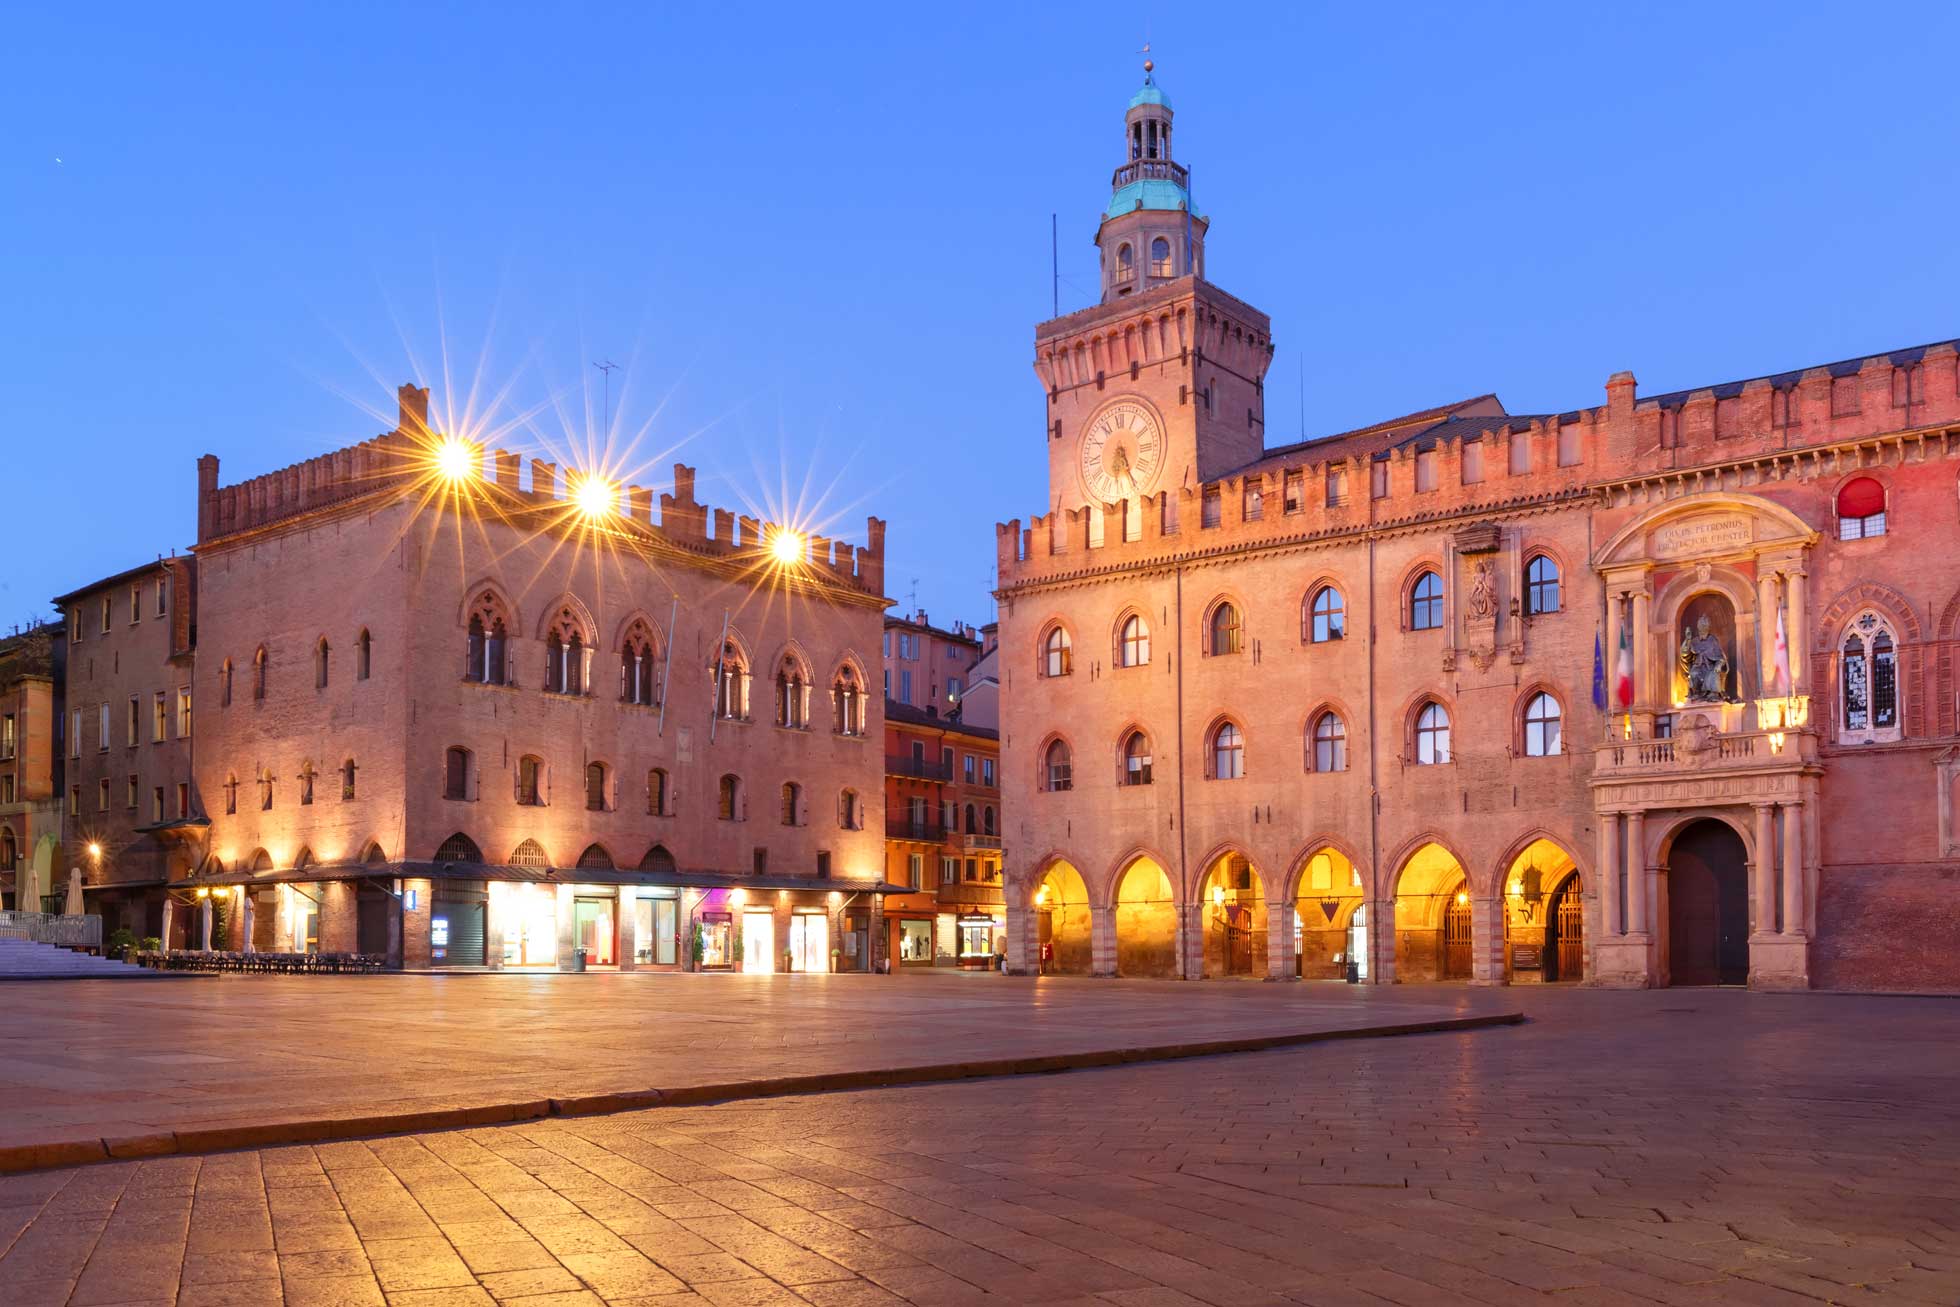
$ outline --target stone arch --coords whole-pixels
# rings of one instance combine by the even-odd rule
[[[1042,974],[1090,974],[1093,968],[1092,898],[1089,887],[1079,868],[1067,858],[1055,854],[1039,867],[1030,887],[1030,905],[1036,929],[1037,951]]]
[[[596,647],[598,625],[589,608],[573,593],[565,590],[542,608],[533,637],[542,641],[561,620],[570,621],[586,648]]]
[[[1775,535],[1753,534],[1752,542],[1739,552],[1753,552],[1786,544],[1809,547],[1820,537],[1800,516],[1776,502],[1754,495],[1729,492],[1704,492],[1663,503],[1631,520],[1593,553],[1593,567],[1599,568],[1618,563],[1647,563],[1646,533],[1674,518],[1725,511],[1744,514],[1777,530]]]
[[[1392,900],[1396,975],[1403,980],[1471,980],[1477,951],[1477,900],[1482,897],[1473,882],[1470,865],[1451,845],[1432,835],[1411,840],[1397,858]]]
[[[463,590],[457,617],[458,627],[467,627],[471,617],[479,612],[484,601],[493,600],[507,620],[507,630],[514,634],[522,629],[520,609],[505,586],[493,577],[484,576]]]
[[[1286,879],[1283,902],[1292,905],[1298,974],[1304,979],[1343,979],[1351,961],[1355,962],[1357,979],[1366,974],[1368,949],[1365,933],[1353,930],[1358,915],[1372,900],[1370,876],[1345,842],[1325,836],[1310,842],[1298,852]]]
[[[629,634],[633,632],[637,625],[643,628],[652,641],[654,654],[659,655],[666,649],[667,634],[655,618],[643,608],[636,607],[629,610],[615,625],[612,637],[607,647],[616,654],[624,646]]]
[[[1178,975],[1179,895],[1167,863],[1151,852],[1139,849],[1115,864],[1110,874],[1109,905],[1111,912],[1115,973],[1121,976],[1171,978]]]
[[[1498,905],[1500,933],[1505,945],[1502,965],[1505,976],[1512,977],[1518,947],[1537,951],[1539,965],[1520,974],[1531,980],[1545,979],[1556,967],[1549,967],[1545,951],[1556,944],[1554,924],[1547,917],[1557,891],[1575,877],[1582,902],[1591,901],[1592,881],[1580,865],[1570,842],[1539,826],[1516,838],[1495,864],[1493,884]],[[1561,979],[1579,979],[1586,969],[1581,962],[1575,974]]]
[[[1674,842],[1682,832],[1699,821],[1713,820],[1729,826],[1738,836],[1752,865],[1757,857],[1752,823],[1743,817],[1741,810],[1719,807],[1679,810],[1666,819],[1647,822],[1644,832],[1647,848],[1642,851],[1649,866],[1665,869]]]
[[[1192,908],[1197,918],[1202,974],[1207,977],[1262,976],[1267,972],[1268,888],[1258,860],[1242,843],[1228,839],[1214,846],[1197,864],[1202,869],[1193,896]]]
[[[1426,845],[1435,845],[1452,858],[1463,871],[1473,893],[1489,890],[1489,885],[1478,886],[1472,873],[1473,863],[1465,858],[1450,837],[1430,827],[1404,840],[1384,862],[1384,866],[1395,869],[1383,890],[1391,896],[1400,892],[1402,876],[1407,872],[1410,860]]]
[[[1330,850],[1339,854],[1353,868],[1360,871],[1362,880],[1361,892],[1367,897],[1373,897],[1377,889],[1371,869],[1354,844],[1343,837],[1332,833],[1318,833],[1297,847],[1288,865],[1288,870],[1278,892],[1288,899],[1297,899],[1307,891],[1305,877],[1312,859],[1320,852]]]

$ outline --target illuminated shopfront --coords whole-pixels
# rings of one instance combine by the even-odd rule
[[[830,968],[828,918],[819,910],[798,910],[790,919],[790,969],[794,972],[828,972]]]
[[[500,883],[493,886],[492,911],[503,928],[503,965],[508,968],[551,968],[557,964],[556,892],[554,887],[523,883]]]
[[[929,918],[908,918],[897,922],[897,962],[903,966],[932,966],[934,961],[934,921]]]
[[[600,898],[581,895],[574,899],[575,947],[585,950],[587,966],[617,966],[616,898],[610,897]]]
[[[978,914],[966,914],[958,918],[958,959],[961,966],[981,966],[992,965],[997,950],[1004,950],[1004,918]]]
[[[775,970],[775,925],[773,913],[767,909],[748,909],[742,915],[742,949],[741,970],[747,973],[769,973]]]
[[[642,965],[672,966],[678,962],[679,923],[678,890],[643,887],[634,901],[635,915],[635,963]]]

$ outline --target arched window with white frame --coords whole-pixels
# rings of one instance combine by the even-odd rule
[[[1243,645],[1243,629],[1239,609],[1231,600],[1223,600],[1214,605],[1207,619],[1205,652],[1212,657],[1241,653]]]
[[[1118,648],[1118,665],[1122,667],[1135,667],[1148,664],[1150,660],[1150,632],[1147,622],[1141,614],[1133,613],[1124,618],[1119,631]]]
[[[1122,767],[1121,782],[1126,786],[1148,785],[1152,783],[1152,750],[1149,738],[1143,730],[1133,730],[1125,738],[1122,750]]]
[[[1431,765],[1448,763],[1451,759],[1451,724],[1448,710],[1439,702],[1431,700],[1424,703],[1416,714],[1414,734],[1414,762],[1418,765]]]
[[[1562,740],[1562,709],[1559,701],[1548,692],[1540,691],[1531,696],[1525,706],[1523,721],[1524,755],[1531,757],[1557,756],[1563,753]]]
[[[1051,741],[1044,751],[1042,769],[1042,789],[1051,792],[1069,791],[1072,787],[1072,761],[1069,748],[1064,740],[1056,739]]]
[[[1048,679],[1068,675],[1071,669],[1071,641],[1065,628],[1058,623],[1049,628],[1042,639],[1040,663],[1041,674]]]
[[[1408,605],[1409,625],[1410,630],[1440,629],[1443,624],[1443,591],[1441,579],[1435,570],[1423,570],[1410,588]]]
[[[1898,642],[1890,623],[1873,610],[1864,610],[1852,620],[1839,647],[1840,668],[1839,677],[1840,702],[1837,741],[1849,744],[1890,742],[1902,739]]]
[[[1338,712],[1328,708],[1314,718],[1311,728],[1311,769],[1317,773],[1341,772],[1347,770],[1347,735],[1344,721]]]
[[[1547,555],[1537,554],[1526,565],[1525,610],[1528,615],[1536,616],[1558,612],[1561,607],[1560,573],[1557,564]]]
[[[1226,780],[1243,778],[1245,762],[1245,745],[1243,732],[1235,722],[1227,720],[1216,726],[1211,734],[1209,754],[1210,761],[1209,774],[1211,779]]]
[[[1322,643],[1344,639],[1345,630],[1345,607],[1343,593],[1331,583],[1316,587],[1309,599],[1307,633],[1311,643]]]

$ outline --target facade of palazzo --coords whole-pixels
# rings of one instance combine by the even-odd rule
[[[155,881],[162,937],[184,947],[386,955],[395,966],[419,968],[868,970],[879,964],[884,884],[882,698],[873,688],[883,613],[883,522],[870,518],[866,546],[810,536],[698,503],[692,469],[677,466],[672,495],[621,486],[477,446],[429,428],[427,391],[403,386],[396,430],[284,470],[221,486],[215,457],[199,460],[194,650],[172,648],[164,681],[141,659],[120,664],[131,685],[99,694],[109,738],[82,737],[69,780],[87,790],[98,751],[108,772],[182,742],[189,771],[180,783],[159,773],[161,810],[130,800],[165,848],[130,874]],[[92,647],[136,638],[157,623],[122,616],[123,577],[71,597],[85,625],[101,601],[104,626],[71,645],[70,675]],[[173,709],[149,743],[151,682]],[[169,600],[186,635],[191,596],[173,590]],[[123,688],[138,735],[120,739]],[[199,707],[194,751],[188,747],[191,698]]]
[[[1052,511],[997,529],[1008,965],[1012,971],[1154,976],[1952,990],[1960,987],[1960,681],[1960,353],[1952,341],[1674,393],[1643,396],[1630,372],[1612,374],[1601,402],[1554,412],[1513,413],[1489,393],[1298,444],[1267,447],[1262,397],[1273,346],[1267,316],[1205,278],[1209,219],[1189,210],[1188,174],[1172,153],[1172,105],[1149,77],[1124,114],[1124,150],[1099,227],[1101,302],[1035,329]]]

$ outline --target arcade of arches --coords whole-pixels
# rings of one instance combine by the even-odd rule
[[[1370,904],[1364,874],[1343,851],[1326,845],[1303,857],[1290,878],[1292,899],[1269,896],[1267,876],[1243,852],[1227,849],[1207,864],[1189,901],[1180,899],[1173,875],[1154,856],[1136,855],[1120,868],[1106,892],[1098,892],[1075,865],[1061,858],[1049,863],[1036,883],[1027,916],[1042,974],[1154,978],[1292,978],[1386,982],[1574,983],[1589,976],[1585,887],[1575,861],[1558,842],[1540,836],[1519,849],[1485,887],[1442,844],[1425,843],[1404,857],[1389,898]]]

